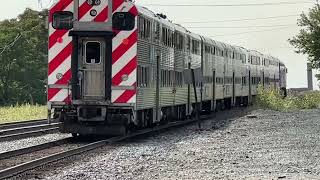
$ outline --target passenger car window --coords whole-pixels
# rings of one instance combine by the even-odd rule
[[[85,60],[87,64],[100,64],[101,62],[101,46],[100,42],[87,42],[85,48],[85,56],[86,56]]]
[[[117,12],[115,13],[114,13],[112,21],[113,21],[113,29],[118,30],[122,30],[129,31],[134,29],[135,25],[135,18],[131,13],[127,12]]]

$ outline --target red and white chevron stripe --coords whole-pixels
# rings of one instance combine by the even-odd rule
[[[136,75],[137,69],[137,42],[138,38],[137,25],[137,18],[138,12],[135,6],[130,3],[126,4],[121,6],[114,12],[120,11],[125,12],[129,12],[135,16],[136,26],[132,31],[123,31],[117,32],[117,35],[113,38],[112,47],[112,86],[129,86],[134,87],[133,90],[112,90],[112,103],[136,103],[136,87],[137,73]],[[128,80],[122,82],[122,78],[124,75],[128,76]]]
[[[69,31],[65,30],[56,30],[52,28],[52,16],[55,11],[73,11],[74,5],[73,0],[61,0],[51,8],[50,13],[49,37],[48,74],[48,85],[67,85],[71,78],[71,65],[72,43],[72,38],[68,36]],[[132,86],[136,89],[137,53],[137,26],[131,31],[118,31],[112,42],[112,82],[113,86]],[[108,19],[108,0],[102,0],[100,6],[91,6],[84,0],[79,0],[78,17],[79,21],[88,22],[106,22]],[[112,92],[112,103],[136,103],[136,90],[114,90]],[[129,12],[136,16],[136,23],[138,12],[133,3],[122,0],[113,0],[113,13],[118,12]],[[48,91],[48,101],[53,102],[69,102],[69,93],[67,89],[51,88]],[[89,14],[92,9],[94,9],[98,12],[97,16],[93,17]],[[128,75],[128,81],[122,81],[122,75]],[[63,75],[61,79],[56,78],[58,73]]]

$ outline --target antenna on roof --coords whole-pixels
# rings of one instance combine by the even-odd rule
[[[164,19],[167,19],[167,16],[161,13],[159,13],[156,15]]]

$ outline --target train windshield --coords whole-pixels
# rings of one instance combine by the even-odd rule
[[[101,46],[100,42],[87,42],[86,45],[86,56],[85,60],[87,64],[100,64],[101,60]]]

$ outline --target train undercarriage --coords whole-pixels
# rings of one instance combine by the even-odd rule
[[[111,136],[124,135],[130,132],[146,128],[150,128],[172,122],[181,121],[196,117],[195,107],[195,103],[192,103],[189,109],[187,105],[170,106],[168,107],[162,107],[160,113],[160,120],[157,121],[155,109],[135,110],[129,106],[128,107],[108,106],[87,105],[83,106],[65,106],[58,111],[56,111],[54,116],[58,116],[61,123],[60,128],[60,132],[65,133],[70,133],[74,136],[81,136],[94,135]],[[236,97],[234,102],[232,102],[232,98],[228,98],[214,101],[203,101],[200,105],[200,114],[208,114],[231,109],[233,107],[238,107],[250,105],[248,97]]]

